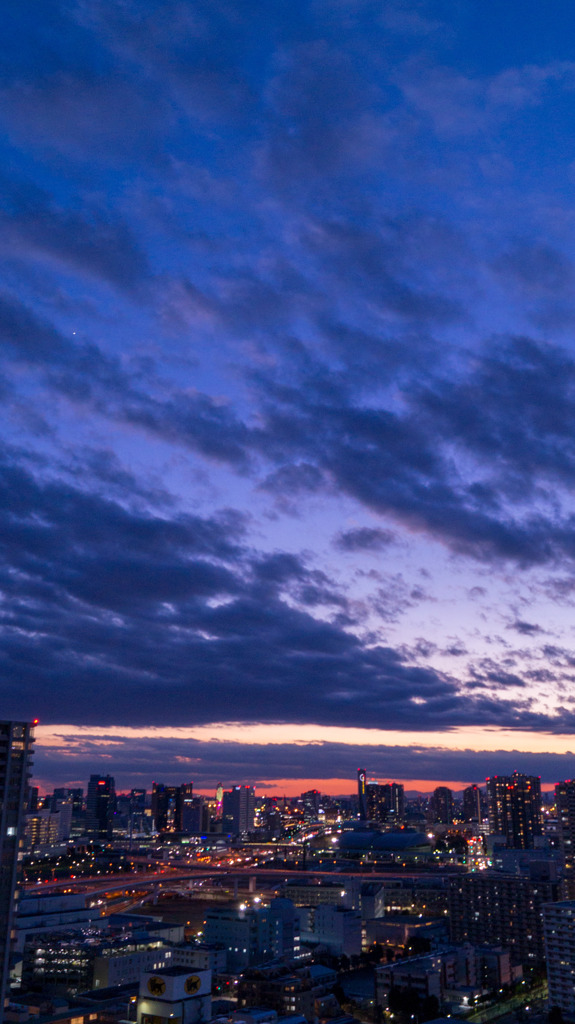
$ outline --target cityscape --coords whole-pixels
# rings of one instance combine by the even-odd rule
[[[575,1024],[575,5],[569,0],[13,0],[2,5],[0,67],[0,1024]]]
[[[406,794],[404,783],[372,779],[363,767],[357,770],[353,794],[337,798],[313,789],[294,797],[260,795],[250,783],[216,787],[212,796],[196,795],[191,781],[117,793],[113,775],[92,773],[85,787],[58,787],[44,794],[33,782],[34,723],[1,722],[2,814],[1,867],[4,1020],[44,1019],[73,1024],[122,1021],[152,1024],[173,1020],[263,1024],[375,1024],[460,1018],[471,1022],[569,1020],[575,1006],[575,780],[559,781],[552,792],[542,792],[540,777],[523,774],[494,775],[457,793],[442,784],[428,794]]]

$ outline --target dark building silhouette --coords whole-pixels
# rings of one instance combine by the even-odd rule
[[[160,783],[153,783],[151,801],[152,815],[156,831],[163,833],[201,831],[191,826],[190,809],[198,806],[194,803],[193,790],[193,783],[189,782],[178,786],[170,786]]]
[[[454,806],[453,794],[450,788],[444,786],[440,786],[435,789],[430,800],[430,814],[433,821],[448,825],[453,822]]]
[[[462,811],[463,819],[468,822],[475,821],[481,822],[486,813],[486,802],[484,794],[480,787],[474,784],[466,788],[463,792]]]
[[[209,807],[202,796],[184,796],[182,811],[182,832],[190,834],[204,834],[209,831],[210,823]]]
[[[152,786],[151,805],[152,814],[155,830],[161,833],[182,832],[182,786],[172,786],[154,782]]]
[[[141,814],[145,812],[146,804],[146,789],[131,789],[130,794],[129,803],[131,812]]]
[[[0,726],[0,971],[0,1023],[3,1019],[3,1011],[8,981],[12,930],[15,911],[15,897],[18,879],[18,861],[19,847],[23,832],[25,813],[29,798],[28,787],[33,749],[33,725],[23,722],[1,721]]]
[[[487,786],[489,825],[490,833],[503,834],[509,847],[526,849],[534,847],[534,837],[542,835],[541,785],[539,777],[527,776],[515,771],[512,776],[495,776],[486,780]]]
[[[318,790],[314,789],[301,794],[301,798],[303,805],[304,815],[306,819],[317,820],[321,802],[321,794]]]
[[[112,838],[112,828],[113,818],[116,808],[115,779],[110,775],[103,776],[92,774],[88,784],[86,815],[86,833],[94,838],[107,839]]]

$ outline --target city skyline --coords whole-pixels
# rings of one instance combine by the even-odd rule
[[[87,779],[92,771],[111,772],[135,787],[154,763],[158,777],[238,781],[332,790],[364,764],[377,777],[463,786],[495,773],[538,772],[545,787],[574,775],[575,597],[575,241],[573,212],[575,71],[569,44],[575,13],[565,0],[545,11],[532,0],[487,9],[479,0],[456,6],[443,0],[261,3],[134,0],[61,1],[46,9],[12,4],[3,36],[0,376],[5,428],[0,449],[0,693],[6,718],[38,720],[35,774],[50,785]]]

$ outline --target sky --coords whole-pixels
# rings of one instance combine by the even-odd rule
[[[0,680],[3,718],[39,719],[35,775],[42,785],[86,784],[90,772],[112,772],[121,788],[192,779],[199,790],[252,781],[260,792],[352,791],[358,766],[374,778],[461,785],[515,770],[540,774],[546,785],[574,774],[575,438],[575,12],[570,1],[415,0],[56,0],[48,5],[22,0],[7,7],[0,45],[0,392],[2,403],[0,462]]]

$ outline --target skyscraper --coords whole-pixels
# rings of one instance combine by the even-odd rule
[[[490,833],[505,835],[508,847],[527,849],[534,847],[534,837],[542,834],[541,792],[540,778],[514,772],[512,776],[497,776],[486,779],[487,787],[489,822]]]
[[[475,784],[464,789],[463,794],[462,812],[464,821],[476,821],[480,824],[483,820],[484,796],[480,788]]]
[[[430,803],[430,809],[433,821],[448,825],[452,824],[454,808],[453,794],[450,788],[441,785],[434,790]]]
[[[365,788],[365,795],[367,818],[372,821],[381,822],[401,822],[404,817],[404,788],[402,784],[392,783],[379,783],[375,781],[368,781]]]
[[[193,788],[193,782],[186,783],[179,786],[171,786],[154,782],[152,788],[151,807],[155,831],[166,833],[189,831],[189,824],[187,811],[194,805]]]
[[[3,1011],[8,979],[10,950],[17,878],[18,853],[21,841],[28,795],[28,786],[33,748],[33,727],[30,723],[1,721],[0,726],[0,960],[1,965],[0,992],[0,1024],[3,1019]]]
[[[575,899],[575,780],[566,780],[557,784],[555,788],[555,794],[558,824],[559,840],[565,868],[565,888],[566,894],[570,900]]]
[[[255,795],[253,786],[241,785],[233,787],[230,791],[225,791],[223,795],[223,814],[224,826],[237,835],[246,834],[254,828],[255,804]]]
[[[115,781],[113,777],[108,775],[104,776],[93,774],[90,778],[88,785],[86,823],[87,834],[98,839],[110,839],[112,835],[112,827],[113,817],[116,807]]]

